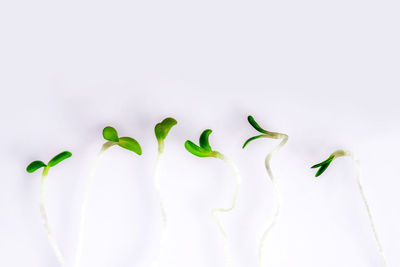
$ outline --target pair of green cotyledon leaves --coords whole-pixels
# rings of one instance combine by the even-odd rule
[[[117,132],[115,128],[108,126],[103,129],[103,135],[104,139],[110,142],[113,142],[114,144],[140,155],[142,154],[142,150],[140,144],[134,139],[130,137],[119,137]],[[39,169],[43,167],[47,169],[56,165],[62,161],[72,156],[72,153],[68,151],[65,151],[60,153],[54,157],[46,164],[42,161],[37,160],[30,163],[26,168],[27,172],[32,173]],[[172,127],[177,124],[176,120],[172,118],[166,118],[155,126],[155,134],[159,144],[163,144],[163,142]]]
[[[187,151],[196,156],[201,157],[210,157],[221,158],[222,154],[212,149],[209,143],[209,137],[212,132],[212,129],[206,129],[201,133],[199,140],[199,145],[194,144],[191,140],[187,140],[184,145]],[[130,137],[119,137],[117,131],[112,127],[108,126],[103,129],[103,136],[105,140],[113,142],[121,147],[136,153],[136,154],[141,155],[142,151],[138,142],[134,139]],[[155,125],[155,134],[159,144],[159,152],[163,152],[164,140],[173,126],[177,124],[176,120],[172,118],[167,118]],[[50,160],[47,165],[41,161],[34,161],[28,165],[27,170],[30,174],[31,173],[43,167],[47,168],[52,167],[73,155],[68,151],[64,151]],[[277,138],[277,134],[275,133],[264,130],[255,120],[252,116],[248,116],[248,121],[252,127],[262,134],[254,136],[246,140],[242,148],[244,148],[252,141],[257,139],[266,137],[271,138]],[[316,172],[316,177],[320,176],[328,167],[335,157],[333,154],[326,160],[311,167],[320,169]]]

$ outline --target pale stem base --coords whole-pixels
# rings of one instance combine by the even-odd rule
[[[211,215],[212,219],[216,222],[217,225],[219,230],[223,236],[224,240],[224,255],[227,267],[231,267],[231,262],[229,254],[229,247],[228,236],[223,227],[220,221],[216,215],[216,213],[223,212],[229,212],[233,210],[235,208],[238,196],[238,194],[241,182],[241,178],[238,170],[236,166],[227,158],[221,154],[220,154],[218,158],[219,158],[229,165],[233,170],[235,174],[235,176],[236,184],[231,206],[228,208],[216,208],[211,210]]]
[[[47,215],[45,207],[45,195],[47,176],[48,171],[48,167],[45,167],[45,169],[43,172],[40,187],[39,204],[42,222],[46,231],[50,244],[55,254],[58,261],[62,267],[66,267],[66,263],[64,257],[61,252],[57,243],[51,232],[51,230],[48,222]]]
[[[382,259],[385,266],[388,267],[388,265],[383,249],[382,245],[378,236],[378,235],[374,222],[372,212],[370,208],[361,182],[360,167],[360,163],[358,159],[353,153],[348,151],[344,151],[344,155],[346,156],[350,156],[353,160],[355,164],[355,166],[357,181],[360,193],[366,209],[368,216],[371,228],[375,238],[377,245],[379,253]]]
[[[264,232],[261,237],[258,250],[258,256],[259,266],[262,267],[263,265],[263,249],[266,239],[270,232],[275,226],[279,220],[281,203],[281,198],[280,191],[277,185],[270,165],[270,161],[274,154],[278,152],[286,143],[289,137],[283,134],[282,141],[266,156],[265,161],[265,167],[272,183],[273,188],[274,192],[274,196],[276,205],[274,217],[272,219],[268,224]]]
[[[155,169],[154,180],[154,184],[158,198],[159,198],[159,202],[162,218],[162,230],[159,247],[157,253],[156,258],[153,264],[153,266],[158,267],[160,263],[160,259],[162,256],[162,254],[167,234],[167,216],[163,199],[161,192],[160,181],[160,166],[163,153],[163,152],[158,151]]]
[[[88,198],[90,189],[93,182],[93,178],[101,158],[102,158],[103,154],[107,149],[116,144],[115,142],[106,142],[102,147],[97,156],[95,160],[89,175],[88,178],[85,189],[81,208],[80,214],[78,234],[78,242],[75,259],[75,267],[79,267],[82,255],[83,245],[84,229],[86,218],[86,214]]]

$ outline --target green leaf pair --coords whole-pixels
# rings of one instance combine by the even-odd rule
[[[136,153],[136,154],[141,155],[142,151],[140,146],[138,142],[134,139],[129,137],[118,137],[118,135],[117,131],[112,127],[108,126],[103,129],[103,138],[109,141],[114,142],[121,147]]]
[[[155,133],[156,137],[159,142],[164,140],[168,134],[170,130],[173,126],[177,124],[177,121],[173,118],[168,117],[161,122],[155,125]]]
[[[316,177],[320,176],[329,166],[331,162],[335,159],[335,154],[334,156],[333,154],[329,156],[329,158],[322,162],[312,166],[311,168],[319,168],[315,176]]]
[[[50,160],[47,165],[42,161],[36,160],[38,161],[34,161],[29,164],[26,169],[28,173],[32,173],[39,169],[43,167],[52,167],[56,165],[62,161],[72,156],[72,153],[68,151],[63,151],[65,152],[62,152],[57,155]]]
[[[259,125],[252,116],[248,116],[248,122],[259,132],[263,134],[255,136],[254,136],[245,141],[242,148],[245,148],[250,142],[259,138],[268,137],[273,138],[272,133],[265,130],[259,126]]]
[[[217,159],[220,155],[220,153],[216,151],[213,151],[209,143],[209,136],[212,132],[213,131],[209,129],[205,129],[200,136],[199,141],[199,145],[201,146],[198,146],[192,142],[193,141],[187,140],[185,143],[185,147],[187,151],[196,156],[201,157],[217,157]]]

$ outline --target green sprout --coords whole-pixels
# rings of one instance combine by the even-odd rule
[[[201,134],[199,140],[199,146],[188,140],[184,144],[187,151],[196,156],[201,157],[212,157],[223,160],[226,163],[232,168],[235,174],[236,184],[233,198],[231,204],[230,208],[216,208],[211,210],[211,217],[216,223],[224,239],[224,254],[227,267],[231,266],[231,261],[229,255],[228,244],[228,237],[221,223],[215,213],[222,212],[230,212],[235,208],[236,204],[241,181],[241,177],[237,168],[228,158],[221,153],[212,149],[209,143],[209,136],[213,131],[209,129],[205,129]]]
[[[61,266],[65,267],[66,263],[63,254],[62,254],[56,241],[51,232],[50,226],[48,222],[46,209],[45,208],[45,194],[46,184],[48,173],[51,167],[54,167],[62,161],[72,156],[71,152],[65,151],[60,153],[54,157],[49,161],[47,165],[42,161],[37,160],[32,162],[27,166],[26,170],[28,173],[32,173],[36,171],[41,168],[43,169],[40,187],[39,204],[41,216],[42,221],[48,237],[51,246],[55,254],[57,259],[61,265]]]
[[[102,133],[104,138],[106,141],[97,155],[87,181],[86,187],[84,193],[81,209],[80,216],[80,220],[79,227],[78,242],[76,254],[75,259],[75,266],[78,267],[80,266],[80,261],[82,254],[83,244],[84,228],[86,217],[86,210],[89,193],[97,167],[97,166],[105,151],[111,147],[116,145],[140,155],[142,154],[142,149],[138,142],[134,139],[130,137],[119,137],[117,132],[115,128],[108,126],[104,128]]]
[[[360,168],[360,164],[358,159],[352,152],[344,150],[337,150],[331,154],[328,158],[320,163],[314,165],[310,168],[319,168],[315,176],[315,177],[319,177],[329,166],[333,161],[335,159],[340,157],[347,156],[351,157],[355,164],[356,174],[357,181],[359,190],[367,212],[372,231],[377,244],[379,254],[382,258],[383,262],[386,267],[388,266],[385,255],[383,251],[383,248],[379,239],[376,228],[374,223],[373,218],[372,212],[370,208],[365,194],[363,188],[361,181]]]
[[[157,123],[154,130],[156,138],[158,142],[158,150],[154,178],[154,185],[159,199],[159,203],[161,211],[163,227],[162,228],[162,232],[160,240],[160,243],[155,262],[155,266],[159,266],[159,260],[162,255],[162,251],[165,243],[167,227],[167,216],[161,192],[160,181],[159,168],[160,170],[161,159],[164,152],[164,141],[168,134],[171,128],[177,124],[177,121],[173,118],[168,117],[161,122]]]
[[[260,267],[264,266],[263,265],[263,249],[265,241],[267,237],[270,232],[274,227],[278,221],[280,214],[281,200],[279,187],[277,185],[270,165],[270,161],[273,155],[279,151],[286,143],[288,140],[288,135],[280,133],[267,131],[260,127],[259,125],[252,116],[248,116],[248,122],[261,134],[250,138],[246,140],[242,148],[244,148],[252,141],[260,138],[264,138],[281,139],[281,142],[269,153],[267,155],[265,159],[265,167],[267,171],[269,178],[272,183],[275,195],[276,208],[274,216],[267,226],[266,229],[261,237],[259,244],[258,253],[258,259]]]

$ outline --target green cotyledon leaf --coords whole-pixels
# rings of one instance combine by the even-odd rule
[[[177,121],[173,118],[168,117],[161,122],[155,125],[155,134],[158,141],[164,140],[168,134],[170,130],[173,126],[177,124]]]
[[[43,167],[46,167],[46,164],[44,162],[37,160],[38,161],[34,161],[29,164],[26,169],[28,173],[32,173],[39,169]]]
[[[103,135],[104,139],[109,140],[107,141],[117,142],[119,141],[118,134],[115,128],[111,127],[112,126],[108,126],[103,129]]]
[[[207,151],[211,151],[212,150],[210,145],[209,144],[209,136],[212,132],[212,130],[210,129],[205,129],[200,136],[199,141],[199,143],[200,147]]]
[[[121,147],[136,153],[136,154],[140,155],[142,154],[142,150],[139,143],[134,139],[129,137],[121,137],[118,142],[117,144]]]
[[[261,133],[267,134],[270,133],[259,126],[259,125],[252,116],[248,116],[248,121],[255,129]]]
[[[260,135],[252,137],[245,141],[245,142],[242,147],[243,148],[244,148],[248,145],[247,144],[254,140],[259,139],[257,138],[267,137],[265,136],[267,135],[264,134]]]
[[[72,156],[72,153],[68,151],[65,151],[60,153],[54,157],[49,161],[48,166],[52,167],[56,165],[62,161]]]

